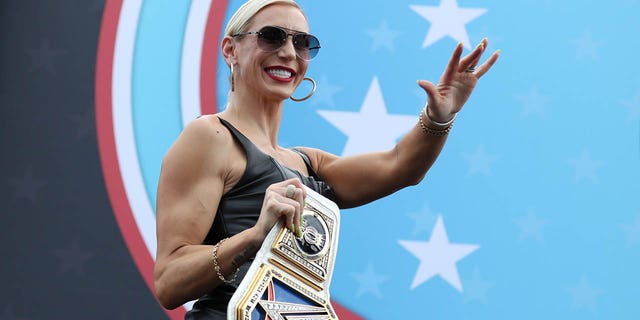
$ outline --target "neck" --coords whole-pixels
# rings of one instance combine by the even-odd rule
[[[229,93],[229,98],[226,109],[223,113],[226,119],[230,121],[250,139],[256,144],[266,148],[270,148],[274,150],[278,148],[277,140],[282,116],[284,101],[278,100],[272,100],[260,99],[237,91]]]

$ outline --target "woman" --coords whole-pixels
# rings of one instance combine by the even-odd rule
[[[310,35],[306,17],[293,0],[250,0],[237,11],[228,23],[221,46],[222,53],[231,71],[231,89],[226,110],[218,114],[203,116],[188,125],[163,159],[157,198],[157,227],[158,247],[155,271],[155,289],[159,300],[165,308],[173,309],[193,299],[200,298],[185,318],[190,319],[225,319],[228,302],[272,226],[282,219],[293,232],[300,233],[300,219],[305,197],[304,184],[334,201],[342,208],[359,206],[420,182],[441,151],[456,114],[469,97],[478,79],[489,70],[498,58],[498,51],[476,68],[487,43],[486,38],[469,54],[461,60],[462,44],[457,46],[437,86],[423,79],[417,83],[428,93],[428,105],[419,116],[420,121],[390,151],[343,157],[339,157],[317,149],[307,148],[290,149],[279,147],[277,139],[284,103],[303,80],[310,60],[320,47],[317,39]]]

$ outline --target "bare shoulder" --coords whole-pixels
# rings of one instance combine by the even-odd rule
[[[220,176],[224,170],[224,164],[227,162],[225,156],[229,154],[229,149],[233,147],[233,140],[228,130],[222,125],[217,117],[213,116],[204,116],[190,122],[183,130],[174,143],[167,152],[163,160],[163,167],[174,168],[180,168],[183,170],[190,171],[194,174],[204,174],[208,176],[212,174]]]
[[[204,143],[217,145],[220,144],[225,144],[225,142],[230,142],[230,135],[227,129],[225,128],[217,117],[213,115],[206,115],[208,116],[203,116],[190,122],[184,129],[177,141],[177,143]],[[187,140],[183,142],[180,140]]]

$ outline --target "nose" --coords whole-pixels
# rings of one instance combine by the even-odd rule
[[[296,51],[294,46],[293,43],[293,35],[288,34],[284,44],[281,47],[278,52],[278,56],[288,59],[295,59],[296,55]]]

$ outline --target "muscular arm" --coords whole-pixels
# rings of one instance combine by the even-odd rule
[[[226,131],[216,128],[216,124],[204,119],[198,119],[188,126],[170,149],[163,161],[158,189],[157,206],[157,237],[158,243],[154,279],[156,295],[163,306],[172,309],[211,290],[221,283],[214,270],[212,259],[212,246],[202,244],[213,222],[220,198],[225,190],[225,178],[228,172],[224,156],[229,154],[232,140],[224,136]],[[224,242],[218,250],[218,260],[222,274],[229,278],[232,273],[258,250],[264,237],[252,227]],[[205,146],[216,146],[214,150]]]
[[[361,205],[385,196],[401,188],[416,184],[421,181],[440,153],[446,140],[446,136],[436,136],[422,132],[420,126],[416,125],[399,142],[394,149],[388,151],[340,158],[317,149],[304,149],[314,163],[316,172],[333,187],[341,207],[351,207]],[[460,111],[475,87],[477,82],[493,65],[499,57],[499,51],[494,52],[483,64],[477,65],[489,41],[485,38],[466,56],[462,58],[463,47],[461,43],[457,45],[437,85],[421,79],[418,83],[427,93],[429,109],[437,122],[446,122]],[[425,118],[426,125],[430,126]]]
[[[338,205],[343,208],[353,207],[365,204],[390,194],[402,188],[419,183],[433,164],[440,153],[446,141],[446,135],[441,137],[425,134],[417,124],[404,136],[394,148],[388,151],[362,154],[358,155],[339,157],[317,149],[302,148],[309,156],[319,176],[333,187],[337,197]]]

